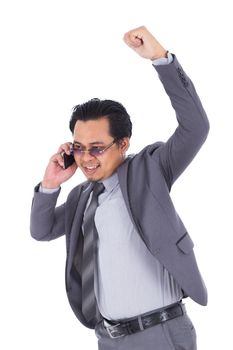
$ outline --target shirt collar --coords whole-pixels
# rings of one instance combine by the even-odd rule
[[[107,178],[102,181],[106,190],[106,191],[110,192],[111,191],[116,187],[119,182],[117,173],[116,172],[111,175],[111,176]]]

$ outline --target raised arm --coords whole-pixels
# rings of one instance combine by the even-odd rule
[[[149,149],[151,156],[158,160],[163,172],[169,188],[192,160],[206,139],[209,129],[209,123],[205,112],[192,82],[180,65],[174,54],[172,63],[165,65],[155,65],[158,75],[170,99],[172,105],[176,113],[176,117],[178,122],[178,126],[173,134],[166,143],[156,144],[152,145]],[[144,58],[149,59],[153,61],[167,56],[167,52],[163,47],[152,35],[145,27],[139,27],[125,34],[124,39],[127,45]]]

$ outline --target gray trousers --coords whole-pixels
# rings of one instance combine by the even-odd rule
[[[114,339],[110,338],[102,322],[98,324],[95,330],[98,341],[98,349],[101,350],[196,350],[196,334],[195,329],[190,319],[186,313],[184,315],[157,325],[137,333]]]

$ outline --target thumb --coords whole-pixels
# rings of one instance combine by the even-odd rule
[[[132,48],[136,48],[140,47],[143,43],[143,42],[139,37],[132,33],[127,33],[125,34],[123,39],[128,46]]]
[[[141,46],[142,44],[143,46],[143,42],[142,39],[138,38],[139,37],[135,37],[133,38],[132,39],[132,46],[136,48]]]

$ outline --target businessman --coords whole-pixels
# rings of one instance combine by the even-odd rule
[[[99,350],[169,350],[173,349],[196,350],[196,331],[186,311],[183,299],[189,297],[201,305],[207,305],[207,291],[197,265],[193,249],[194,244],[176,211],[169,195],[172,185],[193,159],[206,139],[209,129],[208,119],[192,82],[182,68],[175,55],[168,52],[145,27],[140,27],[127,32],[124,37],[125,43],[143,58],[151,60],[175,111],[178,124],[176,130],[166,142],[156,142],[147,146],[136,155],[126,156],[131,135],[132,124],[125,108],[116,101],[94,99],[74,107],[70,122],[73,141],[64,143],[50,159],[42,181],[35,189],[31,213],[31,235],[38,240],[51,240],[66,234],[67,255],[66,270],[66,287],[68,299],[76,316],[84,326],[94,329],[98,339]],[[56,203],[62,184],[73,176],[78,168],[84,173],[87,179],[72,190],[64,204],[56,207]],[[154,122],[144,115],[144,119],[153,126]],[[72,161],[67,166],[67,159]]]

